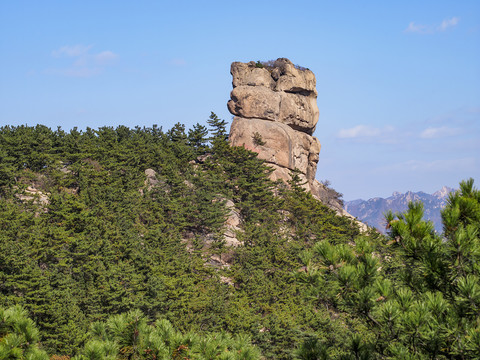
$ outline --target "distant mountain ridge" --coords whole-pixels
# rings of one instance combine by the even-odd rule
[[[405,193],[395,192],[388,198],[384,198],[378,197],[367,200],[361,199],[345,202],[344,209],[349,213],[356,217],[361,221],[375,228],[385,234],[385,224],[384,213],[390,210],[393,212],[404,212],[408,207],[408,203],[412,201],[421,201],[424,205],[424,218],[433,222],[437,232],[443,232],[440,212],[445,206],[450,192],[456,190],[445,186],[431,195],[424,192],[415,192],[409,191]]]

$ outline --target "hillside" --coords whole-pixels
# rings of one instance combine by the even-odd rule
[[[270,179],[271,168],[244,147],[229,147],[224,122],[212,114],[207,127],[198,124],[188,131],[180,123],[165,132],[158,128],[109,128],[63,131],[39,126],[2,127],[0,135],[0,358],[61,359],[183,359],[337,359],[404,358],[410,354],[417,358],[448,358],[461,352],[464,359],[480,356],[478,315],[480,308],[479,265],[480,192],[473,187],[473,180],[464,182],[445,215],[446,239],[435,235],[432,228],[421,220],[422,208],[413,205],[404,217],[390,216],[391,240],[375,233],[360,235],[357,225],[326,207],[303,189],[300,177],[293,172],[290,184]]]
[[[375,228],[384,234],[386,233],[386,227],[385,213],[389,210],[393,212],[405,212],[408,208],[408,203],[419,201],[423,203],[424,207],[424,218],[433,222],[435,229],[438,233],[442,233],[443,229],[441,214],[441,210],[445,207],[448,195],[455,190],[444,186],[443,188],[433,194],[429,194],[422,192],[408,192],[404,193],[394,192],[389,198],[382,198],[378,197],[367,200],[356,200],[345,202],[344,209],[361,221]]]
[[[319,311],[300,296],[303,285],[295,283],[294,273],[303,266],[298,253],[319,239],[331,238],[339,242],[351,242],[359,233],[357,227],[348,220],[337,216],[294,183],[290,189],[269,179],[270,169],[249,150],[230,147],[226,141],[226,124],[214,115],[209,119],[210,132],[201,124],[188,131],[180,124],[165,132],[158,128],[129,129],[125,127],[64,131],[53,131],[43,126],[2,127],[0,131],[0,243],[0,306],[23,305],[42,333],[42,346],[52,354],[73,355],[84,345],[91,321],[105,321],[109,316],[139,309],[151,320],[158,318],[170,321],[178,330],[200,332],[225,331],[248,334],[268,358],[288,358],[293,348],[329,317],[326,309]],[[236,218],[231,213],[237,214],[237,224],[233,229],[228,223]]]

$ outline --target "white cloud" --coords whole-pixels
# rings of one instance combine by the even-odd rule
[[[91,77],[102,73],[105,67],[113,63],[119,56],[112,51],[106,50],[96,53],[91,53],[92,45],[84,45],[78,44],[71,46],[67,45],[53,51],[52,52],[52,57],[57,58],[65,57],[74,59],[73,61],[69,66],[61,68],[52,68],[44,71],[48,74],[61,75],[71,77]]]
[[[103,51],[93,56],[96,63],[101,65],[110,63],[118,58],[118,55],[110,51]]]
[[[342,129],[338,132],[337,137],[340,138],[353,138],[366,137],[379,136],[381,132],[380,129],[364,125],[359,125],[352,128],[344,129]]]
[[[458,135],[461,131],[459,128],[452,128],[445,126],[441,126],[443,127],[430,127],[421,132],[420,137],[420,138],[427,139],[446,137]]]
[[[459,18],[457,17],[451,17],[453,18],[443,20],[441,24],[438,28],[439,31],[444,31],[451,27],[453,27],[457,25],[459,21]]]
[[[414,22],[410,22],[408,26],[404,31],[404,32],[408,33],[431,34],[438,32],[442,32],[457,25],[460,20],[458,17],[451,17],[442,21],[440,25],[433,25],[417,24]]]
[[[404,32],[423,33],[428,33],[429,31],[428,26],[419,24],[415,24],[414,22],[410,22],[408,27],[404,30]]]
[[[388,126],[382,129],[366,125],[357,125],[357,126],[350,128],[345,129],[341,129],[337,134],[337,138],[344,139],[352,139],[365,138],[380,137],[385,136],[392,132],[395,128]]]

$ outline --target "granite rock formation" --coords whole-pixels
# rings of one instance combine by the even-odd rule
[[[258,153],[259,158],[263,159],[276,170],[272,173],[272,179],[289,180],[291,170],[298,169],[306,182],[305,188],[312,190],[321,146],[317,138],[312,135],[318,122],[319,112],[316,100],[317,96],[315,75],[309,70],[297,67],[289,59],[279,58],[268,67],[252,61],[248,63],[234,62],[231,66],[232,82],[233,88],[228,106],[229,111],[235,116],[231,126],[230,135],[230,141],[233,146],[243,146]]]
[[[321,145],[317,138],[312,135],[318,122],[319,114],[317,103],[316,79],[312,71],[296,66],[287,58],[280,58],[273,62],[261,63],[251,62],[247,63],[235,62],[231,64],[232,84],[231,100],[227,104],[229,111],[235,116],[231,125],[229,140],[232,146],[242,146],[258,153],[258,157],[266,161],[274,170],[271,175],[272,179],[289,181],[291,170],[298,169],[305,188],[314,196],[341,215],[355,220],[355,218],[344,210],[340,200],[331,196],[332,191],[315,179]],[[367,225],[357,222],[362,231],[367,231]]]

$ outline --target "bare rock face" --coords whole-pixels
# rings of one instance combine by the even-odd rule
[[[311,96],[304,96],[300,94],[290,93],[282,93],[280,107],[280,113],[279,120],[293,128],[311,135],[313,132],[318,121],[319,116],[319,112],[315,97]]]
[[[285,58],[280,58],[275,61],[273,70],[272,71],[272,75],[276,81],[276,90],[295,93],[303,93],[303,95],[307,96],[311,93],[313,93],[316,99],[317,94],[316,87],[316,80],[313,72],[307,69],[301,69],[294,66],[291,61]]]
[[[146,176],[145,185],[146,186],[148,190],[150,190],[156,185],[160,182],[159,181],[156,176],[157,174],[155,170],[148,168],[150,169],[146,169],[144,173],[145,173]]]
[[[228,103],[228,109],[235,117],[232,123],[230,133],[230,143],[234,146],[242,146],[258,153],[259,158],[263,159],[273,167],[272,180],[281,179],[287,181],[290,177],[290,170],[298,169],[302,176],[307,182],[306,186],[309,191],[314,181],[320,149],[319,140],[312,136],[318,121],[319,112],[316,100],[317,95],[315,75],[309,70],[297,67],[289,59],[282,58],[264,66],[253,61],[248,63],[234,62],[231,66],[232,81],[233,89],[231,93],[231,99]]]
[[[318,139],[305,133],[296,130],[280,122],[266,121],[258,118],[250,119],[235,117],[231,126],[230,139],[231,145],[243,146],[248,149],[258,153],[258,157],[273,165],[287,169],[286,173],[296,168],[307,177],[310,182],[314,180],[320,146]],[[259,144],[253,134],[259,133],[263,144]]]
[[[275,88],[276,84],[269,71],[265,68],[260,68],[256,67],[254,62],[248,63],[234,62],[231,67],[231,73],[233,78],[232,83],[234,88],[241,86],[263,86],[273,90]]]
[[[50,193],[46,193],[39,190],[32,186],[28,186],[22,193],[17,193],[16,196],[19,200],[26,202],[31,201],[36,205],[39,205],[43,207],[45,212],[47,211],[46,207],[49,203],[49,197]]]
[[[265,120],[276,121],[280,115],[280,111],[281,97],[279,93],[262,86],[251,86],[243,85],[233,89],[231,93],[231,99],[227,104],[229,111],[233,114],[243,118],[257,118]]]
[[[227,105],[230,112],[235,115],[245,118],[256,118],[260,119],[280,122],[306,133],[311,134],[317,124],[319,113],[316,101],[316,97],[310,96],[304,96],[300,94],[274,91],[262,86],[251,86],[244,85],[234,88],[231,94],[231,99]]]
[[[227,218],[225,223],[226,227],[224,234],[225,245],[232,247],[236,247],[242,244],[237,238],[237,232],[242,231],[240,226],[241,224],[241,218],[240,213],[235,206],[232,200],[227,200],[225,205],[228,210]]]
[[[235,62],[231,64],[232,86],[231,99],[227,105],[230,112],[235,115],[230,130],[230,143],[234,146],[241,146],[258,153],[258,157],[266,161],[274,170],[271,175],[272,180],[289,181],[291,170],[298,169],[300,178],[305,183],[304,187],[316,198],[337,212],[338,215],[348,217],[357,222],[362,232],[367,231],[368,227],[343,210],[341,203],[331,195],[329,189],[315,179],[316,170],[321,146],[317,138],[312,135],[318,122],[319,112],[316,100],[317,96],[315,75],[309,70],[296,66],[288,59],[280,58],[275,61],[263,64],[252,62],[247,63]],[[233,236],[238,229],[237,225],[228,225],[226,239],[230,239],[233,246],[239,241]],[[228,218],[236,219],[232,212]]]

